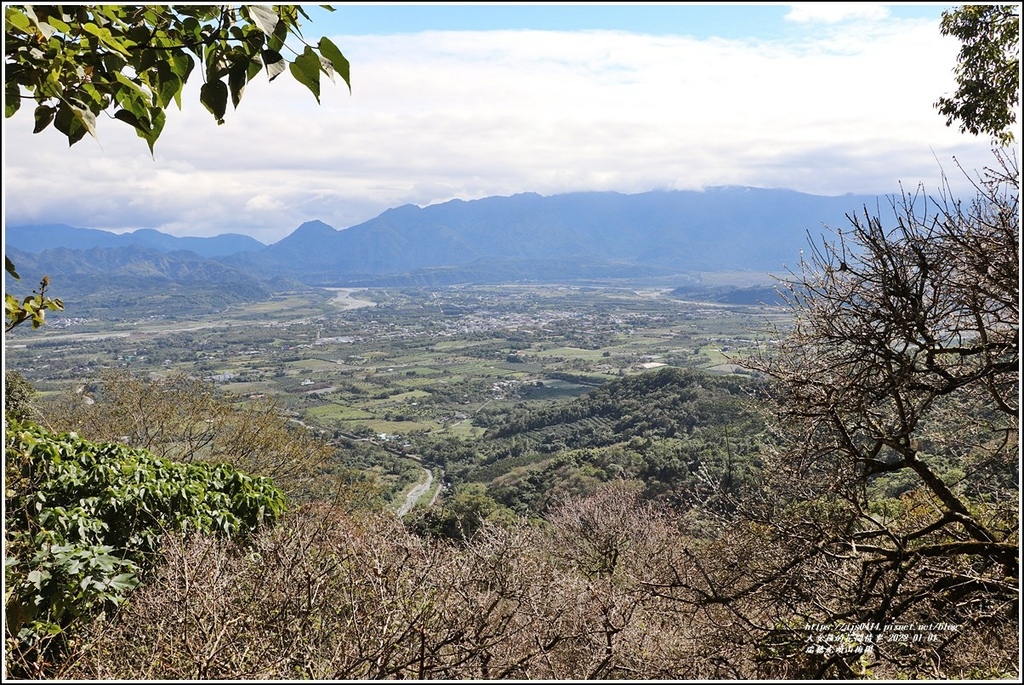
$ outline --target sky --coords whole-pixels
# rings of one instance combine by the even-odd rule
[[[220,127],[198,101],[198,83],[189,83],[181,111],[171,108],[154,156],[128,126],[110,118],[98,121],[98,140],[88,137],[72,147],[53,129],[32,135],[31,105],[4,122],[4,222],[11,225],[57,223],[122,232],[147,227],[184,237],[242,232],[268,244],[284,238],[303,222],[318,219],[340,229],[369,220],[388,208],[529,192],[547,195],[580,191],[639,192],[735,185],[790,189],[818,195],[892,194],[919,186],[936,193],[945,174],[955,192],[968,192],[968,176],[992,161],[989,141],[948,128],[932,103],[953,91],[958,41],[939,32],[943,4],[832,3],[794,4],[580,3],[336,4],[333,14],[310,5],[302,33],[311,42],[326,34],[350,59],[352,92],[341,82],[324,84],[320,103],[287,73],[269,84],[262,75],[247,87],[242,101]]]

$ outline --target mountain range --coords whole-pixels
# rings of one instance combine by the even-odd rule
[[[99,229],[79,228],[61,224],[5,226],[5,244],[27,252],[40,252],[53,248],[80,250],[95,248],[111,248],[135,246],[165,252],[187,250],[206,258],[217,258],[249,250],[260,250],[266,248],[264,244],[246,235],[230,233],[209,237],[177,237],[152,229],[139,229],[129,233],[117,234]]]
[[[280,241],[268,246],[244,235],[224,234],[209,238],[180,238],[147,228],[124,234],[63,225],[7,226],[4,246],[40,256],[32,264],[47,270],[56,282],[61,274],[77,279],[111,277],[119,271],[171,280],[227,277],[238,285],[248,279],[320,286],[373,285],[431,285],[528,281],[567,282],[608,279],[648,279],[727,271],[776,272],[796,263],[809,235],[825,232],[823,226],[846,226],[846,215],[883,204],[874,195],[816,196],[788,190],[727,186],[698,191],[655,191],[630,195],[612,192],[586,192],[547,196],[530,193],[468,201],[456,200],[425,207],[407,205],[391,209],[364,223],[340,230],[319,221],[306,222]],[[89,272],[81,263],[104,264]]]

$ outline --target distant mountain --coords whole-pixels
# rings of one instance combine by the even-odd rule
[[[119,309],[126,314],[191,316],[199,312],[221,311],[228,305],[265,300],[271,295],[272,288],[244,272],[188,251],[162,252],[137,246],[121,247],[96,247],[85,250],[58,248],[31,253],[8,246],[5,253],[15,264],[22,280],[16,281],[5,275],[5,290],[19,295],[27,294],[37,287],[44,273],[52,280],[49,295],[64,300],[66,317],[92,316],[101,310]]]
[[[43,225],[22,225],[5,227],[5,237],[6,245],[28,252],[36,253],[53,248],[81,249],[137,246],[164,252],[187,250],[207,258],[221,257],[241,252],[263,250],[266,245],[246,235],[228,233],[210,237],[178,237],[151,229],[139,229],[132,232],[121,234],[95,229],[74,227],[63,224],[47,224]]]
[[[784,264],[796,264],[808,233],[819,234],[823,224],[846,225],[845,214],[878,204],[875,196],[822,197],[792,191],[723,186],[703,191],[658,191],[632,195],[609,192],[574,193],[547,197],[532,193],[468,201],[456,200],[423,208],[407,205],[392,209],[367,222],[340,231],[319,221],[305,223],[284,239],[259,252],[221,258],[226,263],[267,274],[286,274],[311,285],[341,285],[363,283],[397,283],[492,282],[496,280],[574,280],[602,273],[628,277],[731,270],[780,271]]]
[[[795,265],[809,234],[821,234],[824,224],[845,227],[847,214],[879,206],[876,196],[821,197],[788,190],[728,186],[699,191],[658,191],[629,195],[612,192],[586,192],[547,196],[530,193],[468,201],[457,200],[421,208],[411,204],[388,210],[369,221],[340,231],[320,221],[306,222],[285,238],[269,246],[243,235],[226,234],[209,238],[179,238],[146,228],[123,234],[59,225],[7,227],[6,246],[34,253],[51,248],[81,249],[135,246],[168,254],[185,248],[266,283],[297,281],[310,286],[438,286],[450,284],[529,281],[564,282],[643,279],[679,285],[696,272],[781,272],[785,265]]]

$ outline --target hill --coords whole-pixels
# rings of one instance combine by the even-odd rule
[[[735,497],[759,469],[761,448],[768,439],[764,420],[750,399],[757,391],[759,382],[737,375],[723,376],[671,367],[610,381],[578,398],[535,409],[525,407],[493,413],[481,412],[474,416],[474,424],[487,427],[485,437],[468,449],[455,441],[427,440],[419,449],[425,461],[441,465],[455,483],[484,483],[489,498],[524,515],[541,512],[567,494],[586,494],[608,480],[627,479],[643,482],[644,495],[681,508],[699,502],[709,510],[730,505],[723,498]]]
[[[16,265],[22,280],[18,282],[5,275],[5,287],[8,292],[29,292],[45,273],[52,281],[51,296],[60,297],[65,303],[64,317],[107,316],[110,308],[115,308],[123,315],[191,315],[222,310],[227,305],[264,300],[271,295],[271,287],[243,272],[188,251],[162,252],[137,246],[122,247],[95,247],[85,250],[58,248],[31,253],[8,247],[7,254]]]

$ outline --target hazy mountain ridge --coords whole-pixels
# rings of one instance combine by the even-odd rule
[[[7,245],[34,252],[58,242],[65,248],[111,247],[132,242],[165,253],[192,244],[202,247],[193,251],[263,281],[276,278],[294,279],[309,285],[442,285],[456,283],[490,283],[528,280],[567,281],[607,278],[663,278],[678,275],[729,270],[779,272],[785,264],[795,264],[808,236],[824,232],[823,225],[846,225],[846,214],[879,205],[877,196],[817,196],[786,190],[728,186],[699,191],[658,191],[629,195],[612,192],[583,192],[549,196],[527,193],[467,201],[455,200],[421,208],[411,204],[393,208],[364,223],[340,231],[319,220],[304,223],[285,238],[268,246],[245,236],[227,234],[210,238],[179,238],[148,229],[120,235],[65,226],[19,226],[8,228]]]
[[[166,252],[135,245],[119,247],[94,247],[87,249],[53,248],[37,253],[31,253],[8,246],[8,256],[11,256],[24,280],[27,274],[45,269],[53,279],[69,280],[87,278],[101,278],[108,282],[119,279],[127,280],[145,278],[181,282],[207,282],[213,280],[224,282],[239,281],[246,282],[255,280],[246,273],[186,250]]]
[[[65,317],[92,316],[99,310],[114,307],[126,314],[175,314],[217,311],[231,304],[258,301],[268,298],[274,287],[244,272],[188,251],[162,252],[134,245],[123,247],[95,247],[87,249],[54,248],[31,254],[8,245],[5,253],[14,262],[21,278],[19,282],[5,275],[6,292],[25,294],[37,287],[44,273],[51,279],[50,295],[65,300]]]
[[[187,250],[207,258],[221,257],[246,251],[258,251],[266,248],[264,244],[249,236],[235,233],[226,233],[211,237],[178,237],[152,229],[142,229],[122,234],[96,229],[75,227],[64,224],[46,224],[42,225],[18,225],[5,227],[5,245],[27,252],[37,253],[54,248],[81,249],[138,246],[165,252]]]
[[[598,270],[614,267],[620,277],[724,270],[777,271],[797,261],[807,235],[822,232],[823,224],[843,225],[847,214],[878,202],[874,196],[823,197],[782,190],[729,187],[703,191],[655,191],[633,195],[606,192],[576,193],[546,197],[530,193],[468,201],[456,200],[423,208],[405,206],[390,210],[370,221],[333,233],[323,222],[310,222],[261,253],[231,256],[223,260],[233,265],[289,274],[309,284],[344,284],[359,279],[371,283],[372,277],[403,275],[412,282],[438,279],[437,268],[454,270],[453,281],[476,281],[471,264],[490,264],[489,277],[511,270],[521,279],[550,279],[550,263],[565,262],[568,280],[588,277],[575,267],[583,263]]]

